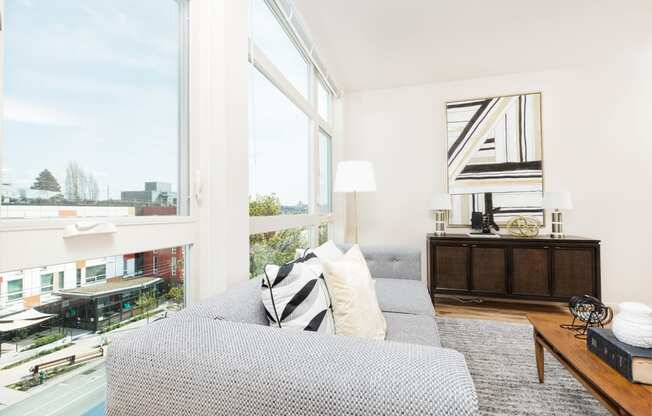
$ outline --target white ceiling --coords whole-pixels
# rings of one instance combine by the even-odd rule
[[[325,63],[340,87],[346,91],[366,90],[496,75],[501,74],[561,68],[597,58],[604,58],[634,44],[645,44],[652,48],[652,0],[353,0],[293,0]]]

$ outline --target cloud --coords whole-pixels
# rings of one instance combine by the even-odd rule
[[[60,110],[7,97],[4,106],[4,116],[5,120],[20,123],[65,127],[77,126],[80,124],[75,116]]]

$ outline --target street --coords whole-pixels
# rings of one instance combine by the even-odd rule
[[[78,415],[91,416],[99,416],[104,415],[104,407],[106,384],[106,372],[104,361],[96,365],[84,366],[79,374],[46,388],[41,391],[30,396],[28,400],[22,401],[10,407],[0,411],[0,416],[74,416]]]

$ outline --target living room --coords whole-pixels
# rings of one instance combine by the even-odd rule
[[[652,145],[647,124],[652,118],[652,4],[649,0],[528,2],[343,0],[323,2],[300,0],[91,0],[0,0],[0,35],[3,127],[0,136],[0,415],[295,415],[652,415],[652,244],[645,224]]]

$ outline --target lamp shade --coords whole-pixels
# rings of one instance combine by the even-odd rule
[[[343,161],[338,163],[336,177],[334,187],[334,192],[371,192],[376,191],[376,184],[373,166],[369,161]]]
[[[430,208],[433,210],[451,210],[451,196],[447,193],[437,193],[432,196]]]
[[[545,209],[572,209],[573,207],[571,196],[570,192],[563,191],[561,192],[547,192],[544,194],[543,203]]]

